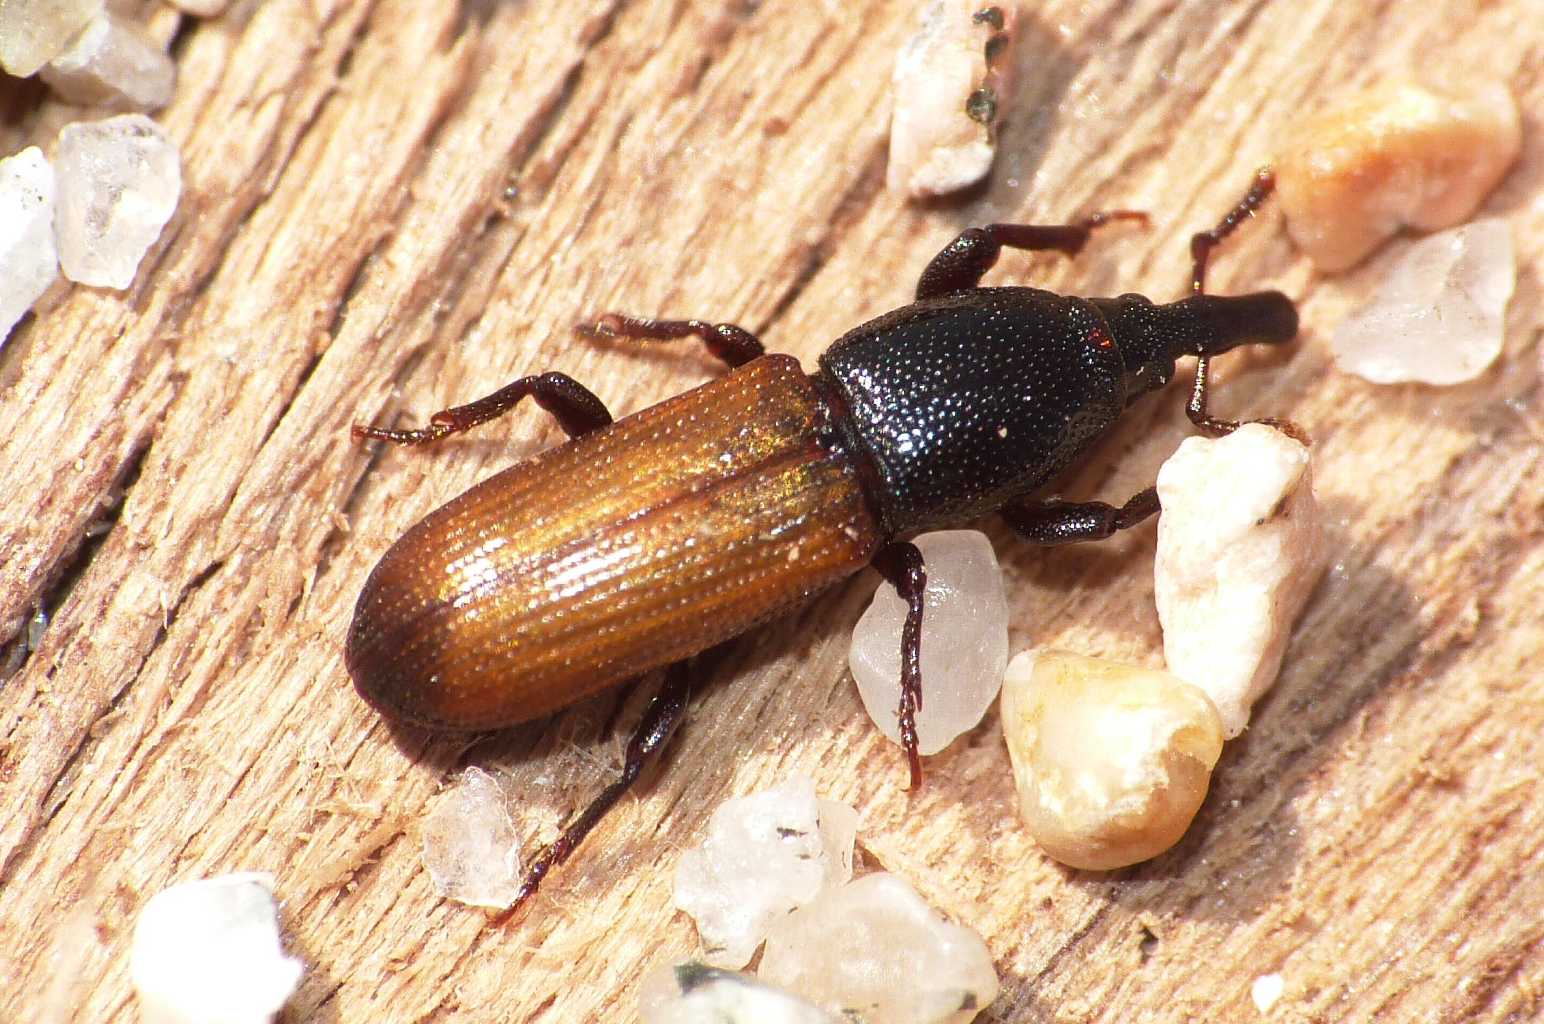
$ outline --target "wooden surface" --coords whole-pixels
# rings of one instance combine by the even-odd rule
[[[871,3],[418,2],[414,0],[239,0],[223,19],[182,25],[169,7],[145,7],[180,59],[178,99],[160,118],[184,149],[186,190],[179,213],[128,293],[64,289],[0,351],[0,636],[13,642],[40,604],[53,621],[0,699],[0,1020],[132,1021],[126,942],[144,900],[170,883],[240,869],[275,872],[287,945],[309,965],[286,1021],[631,1020],[641,973],[694,951],[693,928],[669,907],[673,864],[719,802],[802,770],[861,811],[862,863],[895,871],[990,942],[1004,991],[982,1020],[1155,1022],[1255,1020],[1251,980],[1279,972],[1286,988],[1268,1019],[1287,1021],[1524,1021],[1544,1016],[1544,804],[1541,799],[1544,420],[1538,383],[1544,214],[1544,34],[1534,0],[1386,4],[1334,2],[1048,2],[1027,12],[1000,162],[988,188],[962,202],[914,208],[883,191],[888,78],[912,5]],[[1385,263],[1325,281],[1291,250],[1273,210],[1245,229],[1217,265],[1217,290],[1277,285],[1302,302],[1303,337],[1285,352],[1223,359],[1220,412],[1288,415],[1312,432],[1334,566],[1299,624],[1279,683],[1221,762],[1210,799],[1182,845],[1149,865],[1104,876],[1064,870],[1042,858],[1019,828],[995,714],[928,766],[927,788],[908,798],[901,756],[864,719],[845,668],[846,635],[876,580],[861,577],[794,618],[743,640],[706,681],[657,781],[618,811],[517,922],[495,931],[484,913],[438,901],[420,862],[418,825],[444,779],[466,762],[505,768],[531,845],[603,784],[618,763],[614,697],[478,743],[390,730],[356,698],[340,662],[343,633],[363,575],[403,527],[480,478],[560,437],[534,408],[434,452],[380,452],[348,439],[351,420],[413,420],[530,371],[564,369],[625,413],[705,379],[715,367],[691,347],[640,354],[586,344],[569,331],[578,316],[604,308],[735,319],[809,364],[831,337],[906,298],[924,261],[965,224],[997,220],[1053,221],[1110,205],[1151,210],[1150,231],[1110,230],[1076,262],[1008,255],[992,280],[1175,297],[1186,277],[1185,238],[1230,205],[1293,115],[1345,86],[1408,67],[1493,70],[1511,81],[1525,112],[1525,156],[1485,209],[1512,222],[1521,268],[1502,361],[1478,382],[1457,388],[1375,387],[1333,371],[1326,336]],[[1152,527],[1103,546],[1045,553],[1018,544],[989,524],[1009,579],[1015,649],[1036,642],[1158,663],[1151,583]],[[1186,434],[1178,386],[1141,406],[1067,491],[1124,500]],[[0,139],[8,153],[78,116],[31,86],[6,83]]]

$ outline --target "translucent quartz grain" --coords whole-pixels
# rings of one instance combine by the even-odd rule
[[[712,814],[704,843],[681,854],[675,877],[675,906],[693,917],[705,948],[702,959],[717,967],[744,967],[763,940],[773,920],[816,898],[823,891],[851,879],[857,815],[851,807],[816,797],[814,781],[798,775],[772,790],[724,802]]]
[[[1319,511],[1313,495],[1308,448],[1285,434],[1264,424],[1250,423],[1221,438],[1188,437],[1158,471],[1157,488],[1161,504],[1155,560],[1155,595],[1169,671],[1205,691],[1217,706],[1227,739],[1239,735],[1248,723],[1251,706],[1275,681],[1291,629],[1325,566]]]
[[[53,228],[56,188],[54,171],[38,147],[30,147],[0,162],[0,345],[15,325],[58,277],[58,260]]]
[[[74,40],[66,51],[41,70],[41,77],[60,96],[73,103],[131,110],[154,110],[166,105],[172,98],[176,77],[175,64],[159,45],[136,24],[110,12],[94,19]]]
[[[1406,227],[1427,231],[1452,227],[1468,219],[1516,161],[1521,148],[1521,121],[1517,105],[1505,81],[1480,76],[1443,82],[1388,81],[1346,97],[1288,129],[1277,166],[1277,189],[1290,236],[1322,271],[1339,271],[1359,262],[1392,235]]]
[[[927,573],[921,644],[922,709],[916,716],[921,753],[934,754],[979,723],[999,691],[1008,653],[1007,608],[1000,570],[989,540],[978,531],[944,531],[922,535],[913,540],[923,554]],[[901,634],[908,607],[889,584],[881,582],[870,605],[855,627],[848,660],[867,712],[885,736],[899,744],[898,708],[900,692]]]
[[[134,929],[130,952],[130,975],[140,1003],[140,1020],[148,1024],[267,1024],[295,990],[304,968],[300,961],[282,954],[272,876],[264,873],[239,873],[176,885],[152,896],[141,911]]]
[[[473,906],[505,908],[513,904],[522,880],[518,838],[502,792],[495,777],[477,768],[467,768],[440,797],[423,824],[423,858],[436,890],[447,899]]]
[[[180,159],[176,147],[156,123],[140,114],[127,114],[99,121],[68,124],[60,133],[55,165],[59,188],[55,227],[64,276],[83,284],[122,289],[132,284],[139,264],[176,209],[181,189]]]
[[[1108,871],[1157,856],[1181,839],[1204,799],[1223,741],[1217,711],[1201,690],[1167,673],[1054,650],[1033,650],[1017,655],[1009,665],[1002,698],[1002,725],[1013,768],[1021,815],[1030,834],[1048,855],[1071,867]]]
[[[644,977],[640,994],[640,1017],[643,1024],[844,1024],[838,1018],[789,993],[762,982],[754,977],[694,963],[656,968]]]
[[[1415,382],[1447,386],[1473,379],[1490,366],[1503,350],[1505,312],[1515,287],[1517,273],[1511,230],[1504,220],[1487,218],[1415,241],[1392,264],[1372,299],[1335,329],[1330,346],[1338,367],[1375,383]]]
[[[30,77],[49,61],[60,55],[80,31],[103,10],[103,0],[0,0],[0,68],[16,77]]]
[[[772,928],[758,971],[758,977],[792,991],[833,1013],[852,1015],[855,1019],[888,1024],[966,1024],[996,998],[999,983],[987,947],[976,931],[947,921],[925,903],[907,882],[892,874],[878,873],[864,876],[779,919]]]

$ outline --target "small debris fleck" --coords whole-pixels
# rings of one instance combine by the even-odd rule
[[[1269,974],[1256,977],[1251,986],[1251,997],[1258,1010],[1262,1013],[1268,1013],[1278,1001],[1284,992],[1284,980],[1281,974]]]
[[[990,26],[994,31],[1001,32],[1004,28],[1004,16],[1001,7],[990,6],[979,10],[972,16],[972,20]]]
[[[984,125],[990,125],[994,122],[996,114],[997,100],[995,92],[987,88],[976,89],[966,101],[966,113],[972,120]]]

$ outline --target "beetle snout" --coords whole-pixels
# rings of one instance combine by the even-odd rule
[[[1276,290],[1231,296],[1198,296],[1190,300],[1212,329],[1197,334],[1194,355],[1215,355],[1245,344],[1278,344],[1290,341],[1298,332],[1299,320],[1295,305],[1286,295]]]

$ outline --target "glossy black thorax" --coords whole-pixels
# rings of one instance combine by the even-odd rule
[[[1009,287],[968,290],[903,307],[862,325],[839,338],[820,359],[819,376],[850,410],[846,424],[855,445],[877,471],[873,498],[886,531],[896,536],[969,522],[1035,490],[1084,451],[1116,420],[1126,403],[1124,359],[1101,312],[1089,301],[1030,288]]]

